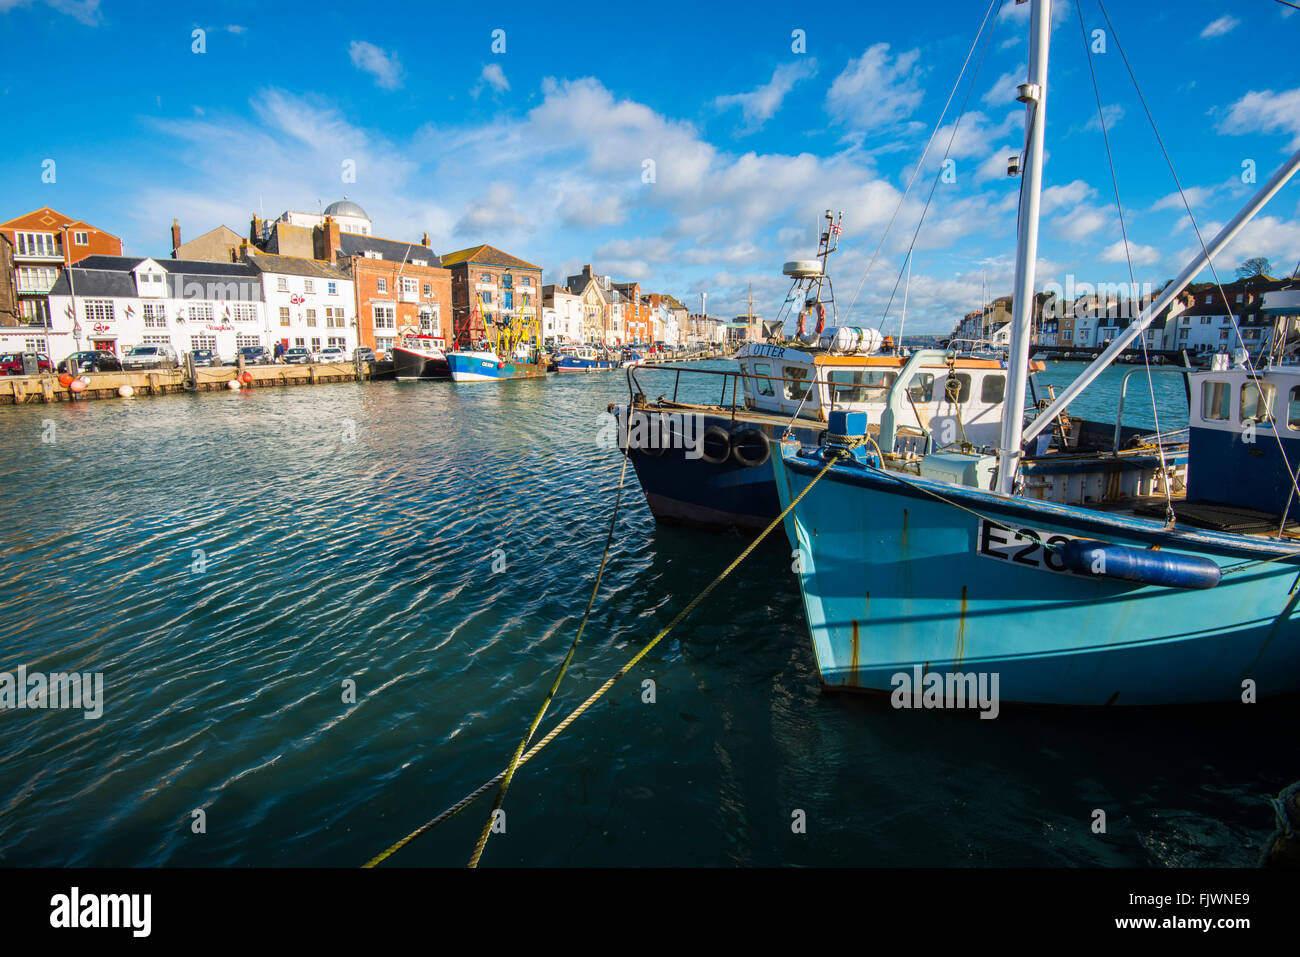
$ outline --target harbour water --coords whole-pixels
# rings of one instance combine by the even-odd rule
[[[601,553],[622,459],[598,442],[607,403],[627,397],[621,372],[481,385],[374,383],[5,409],[0,445],[6,493],[0,500],[0,670],[103,672],[106,702],[97,721],[74,711],[0,711],[0,862],[11,865],[358,865],[501,770],[544,694],[580,620]],[[518,774],[506,803],[507,829],[488,845],[484,865],[1254,865],[1273,824],[1267,798],[1300,776],[1289,728],[1295,705],[1093,712],[1004,710],[991,722],[972,712],[893,711],[886,701],[821,693],[786,544],[779,532],[603,700]],[[630,469],[609,567],[583,644],[544,728],[571,709],[616,670],[744,547],[746,538],[655,527]],[[397,854],[393,865],[464,865],[488,807],[479,803]],[[1185,424],[1181,379],[1161,374],[1169,426]],[[1141,371],[1129,385],[1136,420],[1150,403]],[[1042,380],[1061,385],[1074,375],[1070,364],[1051,364]],[[644,702],[643,680],[654,679],[655,703]],[[1094,833],[1095,810],[1105,811],[1106,833]],[[806,834],[791,829],[797,811],[806,813]],[[207,831],[194,834],[194,811],[202,809]]]

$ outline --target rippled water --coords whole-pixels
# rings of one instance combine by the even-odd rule
[[[492,776],[505,764],[562,659],[590,592],[622,459],[595,442],[606,403],[625,397],[622,373],[479,385],[377,383],[0,409],[0,551],[0,670],[103,671],[107,703],[99,721],[72,711],[0,711],[0,863],[15,865],[358,865]],[[506,805],[507,829],[487,846],[485,865],[832,864],[1253,864],[1273,822],[1265,798],[1300,775],[1288,710],[1238,707],[1171,712],[1009,712],[983,722],[970,713],[896,712],[881,702],[821,693],[783,538],[762,549],[602,702],[518,774]],[[656,528],[631,472],[600,601],[547,728],[608,677],[744,547],[745,538]],[[395,865],[464,864],[488,807],[476,805],[396,855]],[[1108,834],[1090,833],[1093,808],[1107,811]],[[641,703],[643,679],[657,682],[657,703]],[[791,833],[793,811],[807,812],[807,834]],[[204,809],[207,833],[192,833],[193,810]],[[344,680],[356,681],[356,703],[343,701]]]

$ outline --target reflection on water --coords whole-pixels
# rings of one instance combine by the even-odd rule
[[[621,459],[596,441],[606,404],[626,396],[621,372],[483,385],[381,383],[5,409],[0,454],[6,493],[0,506],[0,670],[103,671],[107,702],[96,722],[71,711],[0,711],[0,846],[5,864],[357,865],[500,770],[543,696],[577,626],[599,559]],[[820,693],[785,542],[778,535],[596,707],[518,774],[507,804],[508,830],[489,844],[485,864],[1253,864],[1272,823],[1265,797],[1299,776],[1294,749],[1275,736],[1281,714],[1246,707],[1179,712],[1003,712],[997,721],[926,711],[895,712],[880,701]],[[599,601],[567,683],[550,711],[556,720],[593,691],[746,545],[745,537],[655,528],[630,469],[622,514]],[[464,864],[486,808],[475,806],[400,853],[396,864]],[[1090,833],[1092,809],[1107,810],[1108,834]],[[206,811],[207,834],[191,833],[193,810]],[[642,703],[642,680],[656,681],[656,703]],[[807,834],[791,832],[794,811],[807,812]],[[714,397],[716,381],[682,393]]]

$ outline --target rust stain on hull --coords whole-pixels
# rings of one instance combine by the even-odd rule
[[[860,632],[859,621],[855,619],[851,621],[851,661],[847,680],[849,685],[855,687],[860,685],[859,669],[860,665]]]
[[[966,620],[968,605],[967,586],[962,587],[956,650],[955,663],[959,667],[964,654],[964,647],[966,627]]]

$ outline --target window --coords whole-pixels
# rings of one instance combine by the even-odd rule
[[[506,309],[512,309],[514,304],[513,301],[513,291],[506,290],[503,294],[503,307]]]
[[[321,339],[318,337],[311,337],[311,347],[314,351],[318,351],[321,347]]]
[[[314,280],[310,279],[304,279],[304,294],[314,294]]]
[[[22,255],[51,257],[62,255],[61,245],[57,242],[54,234],[44,233],[17,233],[17,252]]]
[[[281,292],[289,292],[288,281],[286,277],[280,276],[282,277],[277,277],[277,290]]]
[[[84,311],[86,322],[113,322],[115,317],[113,300],[104,299],[102,300],[84,300]]]
[[[342,349],[346,349],[346,337],[329,337],[327,340],[327,344],[332,347],[336,347]]]
[[[1288,417],[1288,425],[1291,430],[1296,431],[1300,431],[1300,385],[1292,388],[1289,398]]]
[[[146,328],[163,328],[166,324],[166,320],[163,303],[146,303],[142,305],[143,323]]]
[[[329,281],[327,284],[327,290],[328,294],[332,296],[337,294],[337,283],[333,281]]]
[[[306,326],[310,328],[316,327],[316,310],[310,308],[305,310],[305,318]]]
[[[934,375],[927,373],[916,373],[909,382],[907,388],[909,399],[913,402],[930,402],[933,398]]]
[[[395,309],[391,306],[383,306],[377,305],[373,306],[374,326],[377,329],[395,329]]]
[[[985,375],[982,382],[981,391],[981,401],[987,404],[997,404],[1004,401],[1005,393],[1005,377],[1001,375]]]
[[[1227,340],[1228,336],[1229,330],[1225,329],[1219,331],[1219,340]]]
[[[769,378],[756,378],[756,386],[758,395],[763,396],[770,396],[774,395],[774,390],[772,382]],[[771,364],[761,363],[754,366],[754,375],[760,377],[769,377],[773,374]]]
[[[289,307],[283,306],[279,308],[279,321],[281,326],[290,326],[290,311]]]
[[[1188,339],[1189,331],[1188,329],[1181,329],[1179,332],[1179,339],[1184,341]]]
[[[235,321],[242,322],[257,322],[256,306],[250,303],[238,303],[233,305],[233,317]]]
[[[1202,419],[1212,421],[1226,421],[1230,419],[1231,388],[1229,382],[1207,381],[1202,384]]]
[[[343,307],[326,307],[325,312],[326,322],[326,326],[334,328],[343,328],[345,325],[345,316]]]
[[[1239,293],[1236,296],[1236,302],[1238,303],[1242,303],[1243,301],[1243,294]]]
[[[532,277],[525,276],[520,279],[520,285],[524,287],[532,287]]]
[[[1211,323],[1211,317],[1207,316],[1203,316],[1201,319],[1201,324],[1203,325]]]
[[[24,266],[17,269],[17,287],[19,292],[27,292],[48,293],[57,279],[58,271],[52,267],[30,267]]]
[[[492,291],[486,291],[481,293],[480,294],[480,299],[483,304],[488,305],[492,303]]]
[[[236,335],[236,347],[240,349],[245,348],[262,346],[259,336],[252,334],[241,333]]]
[[[88,233],[85,231],[76,231],[74,234],[74,244],[80,246],[88,245]]]
[[[192,350],[206,350],[215,352],[217,347],[216,342],[216,336],[209,334],[197,334],[190,337],[190,346]]]
[[[416,279],[410,278],[402,278],[402,292],[407,294],[414,295],[418,294],[418,283]]]
[[[492,278],[491,274],[487,273],[482,273],[479,277],[479,282],[491,284]]]
[[[432,293],[432,285],[429,283],[423,283],[423,294],[426,298],[431,297]]]
[[[144,335],[141,339],[142,345],[152,345],[156,346],[165,345],[170,345],[171,341],[169,336],[161,335]]]
[[[392,350],[395,342],[394,338],[390,337],[376,337],[376,349],[382,352],[388,352]]]
[[[809,383],[805,381],[808,375],[808,369],[804,367],[795,367],[785,366],[782,373],[786,379],[798,380],[784,382],[784,395],[787,400],[802,401],[809,392]]]
[[[832,402],[852,403],[866,401],[881,397],[893,383],[896,377],[895,373],[876,370],[840,370],[831,370],[828,376],[832,394]]]
[[[204,322],[210,322],[214,321],[214,306],[210,303],[192,303],[189,308],[188,318],[193,321]]]
[[[306,344],[306,339],[302,337],[298,337],[294,339],[294,343],[295,347],[305,348]]]
[[[1276,387],[1270,383],[1259,383],[1249,380],[1241,386],[1240,401],[1240,415],[1243,422],[1271,423],[1273,402],[1276,396]]]
[[[1205,304],[1210,304],[1212,300],[1212,294],[1205,294]]]
[[[513,277],[509,274],[502,275],[501,283],[502,289],[513,289]]]
[[[381,293],[387,293],[388,287],[387,279],[384,277],[379,277],[377,280],[377,291]]]

